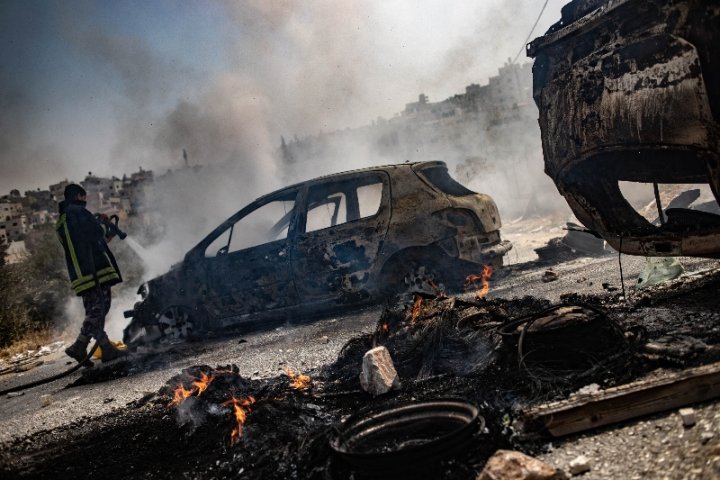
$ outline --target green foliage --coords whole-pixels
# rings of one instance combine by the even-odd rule
[[[62,250],[50,225],[34,230],[27,238],[25,243],[31,253],[30,258],[21,263],[0,265],[0,347],[5,347],[20,339],[30,332],[44,330],[53,325],[54,319],[58,317],[69,291]]]
[[[33,292],[29,290],[24,271],[24,264],[14,264],[0,266],[0,347],[5,347],[20,339],[29,332],[46,329],[48,325],[48,318],[40,312],[47,307],[46,299],[40,299],[36,304]]]

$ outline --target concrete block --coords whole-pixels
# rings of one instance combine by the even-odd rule
[[[382,346],[371,349],[366,352],[363,358],[362,369],[360,375],[360,382],[362,389],[374,396],[381,395],[393,389],[399,389],[401,385],[399,377],[396,371],[390,354],[386,347]]]

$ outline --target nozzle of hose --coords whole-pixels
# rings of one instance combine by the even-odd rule
[[[109,219],[109,223],[108,227],[113,234],[117,236],[123,241],[128,235],[120,229],[118,225],[119,219],[118,215],[112,215]]]

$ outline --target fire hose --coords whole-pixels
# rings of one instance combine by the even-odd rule
[[[88,362],[99,346],[97,339],[85,359],[69,369],[60,373],[49,377],[13,387],[4,390],[0,390],[0,397],[7,394],[24,390],[55,381],[71,374]]]

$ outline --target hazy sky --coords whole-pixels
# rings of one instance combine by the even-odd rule
[[[81,180],[88,171],[104,175],[135,171],[139,167],[159,169],[180,165],[182,147],[188,149],[192,162],[209,163],[232,161],[261,163],[270,161],[270,152],[279,145],[279,136],[305,135],[365,124],[378,116],[389,117],[424,92],[435,102],[462,91],[468,83],[485,83],[510,56],[514,58],[541,8],[544,0],[383,0],[347,1],[339,0],[151,1],[1,0],[0,5],[0,195],[13,188],[34,189],[65,178]],[[560,17],[560,8],[567,0],[551,0],[533,36],[538,36]]]

